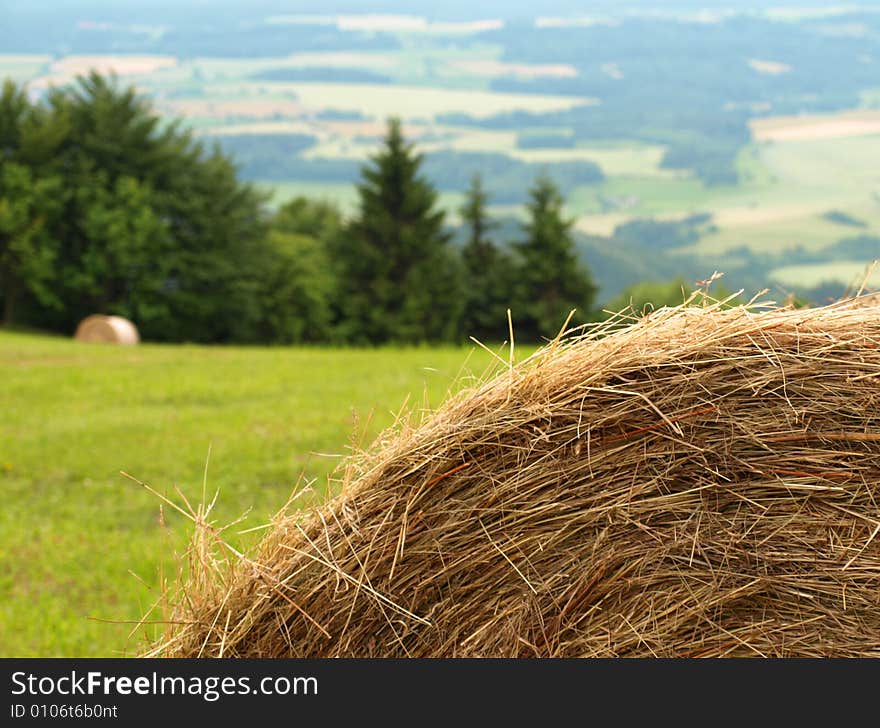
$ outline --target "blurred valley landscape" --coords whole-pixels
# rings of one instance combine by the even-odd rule
[[[727,288],[752,294],[765,287],[779,300],[791,295],[820,304],[859,284],[880,248],[880,8],[866,4],[837,7],[805,3],[795,8],[737,2],[721,6],[595,3],[589,12],[573,3],[526,4],[386,3],[366,13],[344,2],[325,14],[319,6],[263,1],[250,3],[88,2],[49,3],[39,0],[13,8],[8,3],[0,29],[0,75],[26,85],[32,100],[91,71],[116,75],[122,85],[133,85],[166,120],[181,118],[206,145],[217,144],[235,163],[242,178],[266,191],[274,208],[299,195],[333,202],[347,215],[356,211],[358,171],[380,145],[389,117],[400,117],[404,134],[424,156],[422,173],[438,190],[447,225],[455,227],[471,176],[482,174],[489,212],[501,225],[500,238],[515,236],[530,186],[540,174],[550,175],[563,195],[578,254],[595,279],[598,305],[610,302],[637,283],[682,280],[686,286],[722,270]],[[54,22],[45,24],[48,5]]]

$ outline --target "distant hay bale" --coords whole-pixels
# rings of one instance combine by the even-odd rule
[[[132,322],[122,317],[96,314],[89,316],[81,321],[76,330],[74,338],[79,341],[90,343],[110,343],[122,345],[135,345],[139,343],[140,339],[138,330]]]
[[[308,512],[280,514],[252,555],[243,556],[227,547],[199,511],[188,576],[168,606],[166,634],[143,654],[169,656],[334,657],[880,656],[880,315],[857,300],[814,309],[710,305],[662,309],[623,328],[619,319],[576,338],[553,342],[521,364],[452,399],[417,424],[400,423],[372,448],[346,462],[340,495]]]

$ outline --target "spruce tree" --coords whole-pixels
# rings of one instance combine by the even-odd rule
[[[519,290],[519,313],[514,311],[515,330],[524,338],[535,340],[556,336],[572,309],[577,311],[573,323],[586,320],[597,291],[589,272],[577,259],[572,233],[573,221],[565,218],[563,214],[564,199],[555,184],[547,175],[541,175],[532,186],[527,206],[529,218],[524,227],[525,239],[514,246],[521,257],[518,276]]]
[[[508,334],[507,309],[513,306],[514,272],[510,255],[495,244],[490,234],[497,228],[497,223],[490,219],[487,212],[488,195],[484,189],[481,176],[477,174],[473,177],[460,212],[467,236],[462,249],[467,304],[464,311],[462,326],[464,334],[483,342],[504,340]]]
[[[331,247],[339,282],[338,301],[342,318],[339,329],[345,340],[364,343],[438,341],[453,339],[458,332],[461,311],[463,307],[460,268],[449,247],[449,236],[444,230],[444,212],[437,207],[437,191],[420,173],[422,158],[404,138],[399,120],[391,119],[382,149],[362,168],[362,182],[358,185],[359,209],[357,216]]]
[[[464,262],[469,273],[487,269],[491,266],[497,254],[497,250],[489,234],[498,226],[489,217],[486,209],[488,202],[488,195],[483,186],[481,174],[477,173],[472,178],[464,203],[460,209],[462,220],[467,229],[467,239],[462,251]]]

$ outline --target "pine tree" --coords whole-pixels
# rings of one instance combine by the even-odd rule
[[[491,237],[492,232],[498,225],[487,216],[488,195],[483,187],[481,175],[476,174],[472,179],[465,201],[460,210],[461,217],[467,232],[467,237],[462,250],[467,301],[463,317],[462,327],[465,335],[483,342],[503,340],[508,334],[507,311],[513,304],[514,271],[510,255],[495,244]]]
[[[463,306],[460,269],[449,247],[449,236],[444,230],[444,212],[437,208],[437,191],[420,174],[422,158],[404,138],[399,120],[391,119],[382,148],[362,170],[362,180],[358,187],[360,201],[358,215],[333,245],[332,256],[338,268],[339,291],[338,296],[342,319],[339,330],[343,338],[350,341],[376,343],[390,341],[413,342],[450,340],[457,334]]]
[[[497,254],[497,250],[489,235],[498,225],[488,218],[487,208],[488,196],[483,186],[481,174],[477,173],[472,177],[471,184],[466,194],[466,199],[460,210],[462,220],[467,228],[468,234],[462,253],[465,264],[469,273],[476,273],[481,270],[485,270],[491,266]]]
[[[597,291],[588,270],[577,260],[572,233],[573,221],[565,219],[563,212],[564,201],[557,187],[549,177],[543,175],[537,179],[530,191],[530,199],[527,205],[530,220],[523,226],[527,237],[515,246],[521,258],[518,277],[519,287],[519,314],[514,310],[515,330],[524,338],[534,340],[555,336],[573,308],[578,311],[573,322],[585,321]]]

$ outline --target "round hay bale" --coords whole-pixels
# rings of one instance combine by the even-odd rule
[[[137,345],[140,340],[139,333],[135,325],[130,321],[121,317],[96,314],[83,319],[77,327],[74,338],[79,341],[90,343],[109,343],[123,345]]]
[[[523,363],[456,397],[415,425],[402,424],[345,464],[341,495],[307,512],[281,514],[253,553],[245,557],[226,547],[200,514],[189,576],[169,605],[167,634],[144,654],[165,656],[348,657],[880,656],[880,316],[855,301],[814,309],[691,307],[662,309],[622,329],[610,324],[570,340],[553,342]]]

